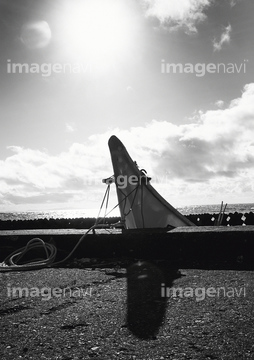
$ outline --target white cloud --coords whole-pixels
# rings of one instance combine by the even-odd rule
[[[236,5],[236,0],[229,0],[230,6],[233,7]]]
[[[128,130],[114,129],[101,134],[90,136],[86,142],[82,144],[75,143],[66,151],[54,156],[41,151],[14,146],[8,147],[14,153],[4,160],[0,160],[0,208],[4,209],[7,205],[30,204],[47,207],[59,205],[88,208],[99,207],[106,187],[100,180],[113,174],[107,143],[109,138],[114,133],[125,145],[131,156],[141,168],[145,168],[152,179],[152,183],[166,199],[174,205],[222,202],[249,202],[254,194],[254,83],[244,86],[241,97],[232,100],[228,108],[199,112],[184,125],[178,125],[165,121],[151,121],[143,127],[133,127]]]
[[[216,39],[213,40],[213,45],[214,51],[219,51],[221,50],[223,45],[227,43],[230,43],[231,37],[232,28],[230,24],[226,27],[225,26],[223,33],[222,33],[219,41],[216,41]]]
[[[215,102],[215,105],[219,108],[223,108],[224,104],[224,101],[223,100],[219,100]]]
[[[148,17],[157,18],[159,21],[161,26],[173,30],[180,28],[184,28],[188,32],[193,33],[197,32],[196,25],[200,22],[204,21],[206,17],[204,10],[210,6],[213,2],[213,0],[169,0],[142,0],[145,5],[146,9],[145,15]]]
[[[131,86],[127,86],[126,89],[127,93],[133,93],[134,91],[133,87]]]
[[[107,140],[106,137],[103,144],[98,144],[91,140],[84,144],[74,144],[65,152],[61,153],[56,156],[51,156],[41,151],[13,146],[8,147],[14,153],[4,161],[0,161],[0,193],[2,197],[0,195],[0,205],[21,204],[28,204],[63,203],[74,202],[86,206],[87,199],[93,198],[92,200],[100,201],[100,195],[98,192],[98,184],[101,192],[103,193],[104,188],[101,181],[102,177],[110,176],[112,171],[109,156],[106,156]]]
[[[229,0],[230,6],[233,7],[238,3],[243,0]]]
[[[71,133],[75,131],[75,129],[73,125],[66,123],[65,126],[65,130],[67,133]]]

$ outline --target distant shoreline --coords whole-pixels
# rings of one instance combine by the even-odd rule
[[[85,208],[81,209],[43,210],[39,210],[35,211],[31,210],[27,211],[0,211],[0,220],[19,220],[56,219],[72,219],[72,220],[81,218],[85,219],[96,218],[99,212],[99,209],[91,209]],[[214,215],[219,214],[220,209],[221,205],[219,204],[176,206],[172,204],[180,213],[186,216],[198,215],[205,214],[210,214]],[[239,203],[235,204],[227,204],[225,214],[235,213],[236,212],[244,214],[254,211],[254,203]],[[107,215],[115,218],[120,217],[119,209],[115,209]],[[103,209],[100,215],[104,215],[105,208]]]

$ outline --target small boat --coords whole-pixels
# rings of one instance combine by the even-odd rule
[[[121,216],[121,220],[126,229],[153,228],[171,228],[183,226],[197,226],[179,212],[162,197],[150,184],[151,178],[147,176],[145,170],[140,170],[135,161],[133,161],[122,142],[115,136],[111,136],[108,143],[114,172],[114,176],[103,181],[106,182],[115,182]]]

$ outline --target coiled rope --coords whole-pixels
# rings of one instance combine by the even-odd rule
[[[48,267],[53,267],[58,265],[68,260],[83,240],[92,229],[96,227],[94,224],[91,228],[87,230],[85,234],[82,235],[78,242],[70,253],[62,260],[54,263],[57,252],[57,248],[54,245],[49,243],[45,243],[42,239],[38,238],[34,238],[29,241],[26,246],[15,251],[4,259],[4,260],[0,265],[0,272],[16,271],[20,271],[40,269]],[[35,259],[31,262],[23,264],[19,264],[20,260],[30,251],[36,249],[43,249],[46,255],[45,259]]]

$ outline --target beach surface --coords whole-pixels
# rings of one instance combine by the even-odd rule
[[[186,269],[172,270],[168,267],[138,261],[126,267],[116,264],[107,267],[61,268],[50,268],[32,271],[0,273],[0,292],[1,296],[0,319],[0,356],[1,360],[16,359],[39,359],[43,360],[62,359],[99,359],[107,360],[118,359],[153,360],[216,359],[241,360],[254,358],[254,348],[253,341],[254,335],[253,314],[254,277],[253,271]],[[20,287],[22,291],[21,297],[14,295],[14,287]],[[172,292],[167,294],[167,288]]]

